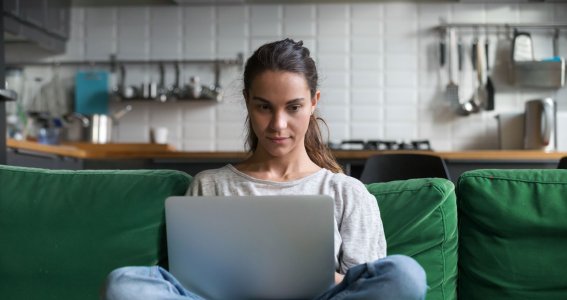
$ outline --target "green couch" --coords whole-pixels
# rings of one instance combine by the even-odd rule
[[[153,170],[118,171],[55,171],[5,166],[0,166],[0,299],[13,300],[40,299],[98,299],[100,286],[111,269],[127,265],[165,265],[167,257],[164,226],[164,201],[169,195],[184,195],[190,182],[190,177],[183,173],[175,171]]]
[[[563,299],[567,298],[567,226],[567,170],[479,170],[463,174],[459,180],[456,193],[452,182],[442,179],[418,179],[366,185],[368,189],[377,199],[380,207],[390,254],[402,253],[414,257],[426,270],[429,288],[427,299],[481,299]],[[165,170],[107,171],[55,171],[5,166],[0,167],[0,299],[96,299],[106,274],[115,268],[127,265],[167,265],[164,225],[163,202],[168,196],[184,194],[191,180],[190,176],[181,172]]]

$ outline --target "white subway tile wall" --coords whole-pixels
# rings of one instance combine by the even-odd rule
[[[510,43],[502,34],[490,33],[489,38],[492,73],[496,86],[496,110],[466,117],[456,116],[451,105],[443,96],[448,79],[447,68],[439,68],[439,34],[433,28],[442,21],[463,23],[502,22],[514,23],[563,22],[567,17],[567,3],[495,4],[391,3],[220,5],[121,7],[99,8],[72,8],[71,34],[66,53],[45,59],[108,59],[112,53],[123,59],[195,59],[234,58],[240,51],[246,58],[262,43],[288,37],[304,41],[318,64],[320,75],[321,100],[318,111],[330,127],[330,140],[336,142],[345,139],[391,139],[399,141],[414,139],[430,139],[435,150],[489,149],[498,147],[496,114],[506,112],[523,111],[524,101],[550,95],[557,100],[559,109],[558,136],[560,149],[567,150],[567,95],[566,91],[520,89],[510,86],[508,66]],[[124,142],[148,142],[151,126],[166,126],[169,130],[169,142],[182,150],[244,150],[246,112],[242,99],[242,70],[236,67],[224,67],[220,83],[225,90],[224,102],[179,102],[175,103],[131,102],[135,109],[118,123],[118,139]],[[139,84],[158,79],[156,66],[128,66],[126,84]],[[190,76],[199,76],[204,84],[212,84],[214,79],[212,66],[185,65],[182,71],[182,84],[187,83]],[[535,53],[538,58],[553,56],[550,33],[533,33]],[[474,80],[469,59],[465,59],[461,85],[463,99],[471,97]],[[7,47],[7,60],[29,60],[31,53],[22,53],[22,47]],[[468,54],[473,39],[471,32],[460,34]],[[562,36],[559,42],[560,55],[567,56],[567,37]],[[173,84],[172,66],[168,66],[167,85]],[[118,110],[127,103],[112,103],[112,110]],[[41,74],[34,68],[29,68],[30,78]]]

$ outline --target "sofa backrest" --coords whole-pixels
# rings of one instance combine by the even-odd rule
[[[410,256],[417,260],[425,270],[427,275],[427,283],[429,287],[427,294],[427,300],[446,299],[456,299],[457,265],[457,213],[454,186],[449,180],[437,178],[430,179],[414,179],[370,184],[366,187],[377,199],[386,236],[388,255],[397,254],[402,254]]]
[[[164,219],[164,200],[171,195],[183,195],[188,187],[191,178],[183,172],[165,170],[95,171],[60,171],[4,166],[0,167],[0,299],[98,299],[100,288],[107,274],[115,268],[127,265],[153,265],[164,263],[167,256],[165,242]]]
[[[459,299],[566,299],[567,292],[567,170],[476,170],[463,173],[458,181],[457,190],[459,221],[459,270],[458,293]]]

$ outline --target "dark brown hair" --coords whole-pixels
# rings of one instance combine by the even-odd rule
[[[258,75],[266,71],[285,71],[303,75],[309,87],[312,99],[316,94],[318,83],[318,76],[316,66],[314,61],[310,56],[310,51],[304,46],[302,41],[297,42],[287,38],[287,39],[265,44],[258,48],[247,61],[244,71],[244,94],[248,95],[253,81]],[[318,121],[322,122],[326,126],[325,121],[314,113],[310,118],[309,123],[304,142],[307,153],[311,160],[320,167],[325,168],[335,173],[343,173],[342,167],[337,162],[330,150],[324,142],[322,136]],[[254,152],[257,148],[258,144],[258,138],[254,132],[249,117],[247,117],[248,128],[246,144],[250,152]]]

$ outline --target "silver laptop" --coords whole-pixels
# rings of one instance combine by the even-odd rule
[[[333,232],[334,216],[333,199],[328,196],[252,196],[202,197],[180,196],[166,199],[166,217],[167,239],[170,272],[189,290],[207,299],[310,299],[320,294],[332,286],[334,281],[334,240]]]

